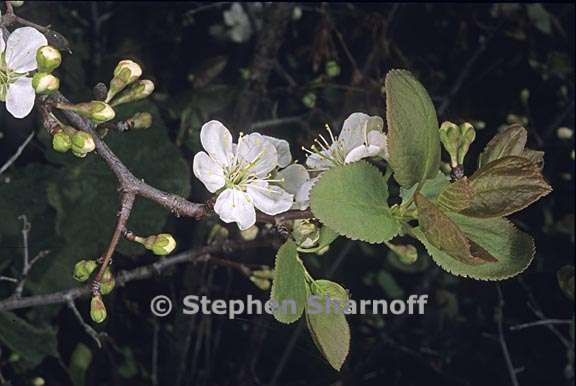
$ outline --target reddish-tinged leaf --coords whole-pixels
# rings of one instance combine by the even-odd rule
[[[520,156],[524,150],[527,140],[527,132],[525,128],[519,125],[512,125],[507,128],[492,138],[480,155],[479,160],[479,166],[480,168],[495,160],[508,156]]]

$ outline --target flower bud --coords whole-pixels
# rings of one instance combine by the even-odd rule
[[[18,8],[22,6],[24,3],[24,1],[22,0],[17,0],[19,1],[13,0],[8,2],[15,8]]]
[[[72,137],[71,142],[72,140],[72,146],[71,148],[74,154],[81,154],[82,159],[87,153],[94,151],[95,147],[95,143],[91,135],[85,132],[81,131],[77,131]]]
[[[451,159],[451,165],[453,168],[463,164],[464,159],[469,149],[470,144],[475,140],[475,131],[472,125],[467,122],[459,126],[451,122],[443,122],[439,130],[440,139],[446,150],[450,155]]]
[[[155,87],[153,82],[149,80],[140,80],[131,86],[117,97],[111,101],[111,106],[115,106],[126,103],[133,102],[143,99],[151,95]]]
[[[167,255],[173,251],[176,246],[176,242],[173,237],[169,234],[160,234],[156,235],[150,236],[144,240],[144,244],[145,248],[152,251],[156,255],[162,256]]]
[[[64,153],[71,149],[72,143],[71,137],[67,134],[63,132],[58,132],[53,136],[52,143],[53,149],[58,152]]]
[[[110,293],[114,289],[115,285],[115,279],[110,269],[108,267],[104,272],[104,273],[101,280],[100,292],[102,295],[106,295]]]
[[[269,289],[270,289],[271,285],[270,279],[266,279],[262,278],[252,275],[251,277],[250,275],[250,280],[260,289],[265,291]]]
[[[315,94],[310,92],[311,93],[307,93],[302,99],[302,102],[306,107],[311,108],[315,107],[316,103],[316,96]]]
[[[94,295],[91,300],[90,315],[92,320],[97,323],[102,323],[107,317],[107,313],[105,305],[102,300],[101,295]]]
[[[84,282],[88,280],[98,265],[95,260],[80,260],[75,264],[73,278],[80,282]]]
[[[147,112],[139,112],[127,120],[128,126],[133,129],[145,129],[149,128],[152,124],[152,122],[153,118],[151,114]]]
[[[47,45],[38,49],[36,53],[36,59],[39,72],[50,73],[60,66],[62,59],[59,50],[51,46]]]
[[[241,236],[244,240],[249,241],[255,240],[259,232],[259,228],[255,225],[251,226],[251,227],[240,232]]]
[[[62,110],[72,111],[84,117],[93,121],[98,124],[106,122],[114,118],[115,116],[115,112],[113,108],[105,102],[101,101],[92,101],[90,102],[80,103],[75,105],[59,103],[55,106]]]
[[[302,248],[312,248],[317,245],[320,237],[320,231],[316,225],[308,220],[295,220],[292,234],[297,245]]]
[[[114,96],[125,88],[125,87],[134,82],[142,75],[142,70],[140,66],[136,63],[130,60],[121,60],[117,65],[114,71],[114,76],[110,83],[110,85],[106,99],[106,102],[109,102]]]
[[[341,72],[341,68],[337,62],[335,61],[328,61],[325,66],[325,71],[327,76],[331,78],[334,78],[339,76]]]
[[[56,77],[51,74],[42,72],[37,72],[32,79],[32,85],[34,89],[37,94],[48,94],[59,89],[60,84],[60,80]]]

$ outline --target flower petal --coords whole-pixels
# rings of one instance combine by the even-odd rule
[[[3,32],[1,28],[0,31],[0,53],[1,55],[4,51],[5,49],[5,43],[3,35]],[[1,13],[0,16],[1,18]]]
[[[269,136],[263,135],[261,136],[273,144],[277,152],[278,158],[278,166],[282,168],[286,167],[292,162],[292,158],[288,141]]]
[[[248,169],[258,177],[263,178],[267,176],[278,164],[278,157],[276,149],[272,143],[267,140],[260,133],[251,133],[251,134],[241,137],[238,144],[237,153],[238,158],[241,164],[246,165],[252,164]]]
[[[202,151],[195,155],[193,161],[193,171],[195,176],[200,179],[209,191],[213,193],[224,186],[225,180],[222,167],[217,163],[206,153]]]
[[[274,215],[287,211],[293,206],[293,195],[288,193],[278,186],[271,185],[264,181],[260,180],[257,180],[247,185],[247,192],[253,200],[255,207],[267,214]]]
[[[314,184],[319,180],[320,176],[318,176],[304,183],[300,188],[296,194],[294,202],[293,209],[304,210],[308,208],[310,201],[310,192]]]
[[[309,174],[306,168],[302,165],[297,164],[293,164],[278,172],[278,177],[284,180],[282,184],[283,188],[290,194],[296,194],[302,185],[306,182],[310,180]]]
[[[387,137],[385,133],[378,131],[374,130],[369,132],[367,136],[368,141],[368,145],[371,145],[379,147],[381,149],[378,155],[387,160],[388,156]]]
[[[342,145],[343,149],[346,154],[353,149],[361,145],[364,141],[364,131],[366,123],[370,118],[370,116],[364,113],[357,112],[352,114],[344,121],[342,129],[338,138],[338,142]]]
[[[253,202],[248,194],[236,189],[225,189],[218,197],[213,209],[225,223],[236,222],[240,230],[244,230],[249,228],[256,223],[256,215]]]
[[[6,109],[16,118],[24,118],[32,111],[35,99],[35,92],[32,86],[32,79],[27,77],[22,77],[15,80],[13,83],[9,84],[6,97]]]
[[[347,155],[345,159],[346,164],[358,161],[365,158],[377,156],[382,150],[380,147],[371,145],[361,145],[351,150]]]
[[[204,124],[201,129],[200,136],[202,145],[213,160],[224,166],[229,166],[234,156],[232,135],[226,127],[220,122],[215,119]]]
[[[306,164],[310,169],[317,170],[326,170],[336,165],[332,162],[318,154],[314,153],[309,155],[306,160]],[[328,155],[332,152],[335,145],[332,145],[330,151],[321,151],[319,154]]]
[[[20,73],[24,73],[35,70],[37,68],[36,57],[36,53],[39,48],[48,44],[44,35],[34,28],[30,27],[22,27],[13,31],[8,38],[6,44],[6,56],[5,58],[7,66],[12,70]]]

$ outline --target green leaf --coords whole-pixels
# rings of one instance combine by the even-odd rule
[[[435,109],[430,97],[425,89],[421,84],[410,72],[403,70],[391,70],[386,76],[385,83],[387,114],[389,162],[394,172],[394,176],[400,185],[407,188],[419,183],[428,178],[434,178],[439,168],[440,160],[440,150],[439,127]]]
[[[501,132],[495,135],[488,143],[479,157],[479,169],[491,162],[507,156],[520,156],[524,150],[527,140],[527,132],[525,128],[520,125],[515,124],[508,127]]]
[[[440,171],[438,171],[435,177],[431,179],[426,180],[419,191],[423,195],[427,198],[432,200],[436,199],[441,192],[450,182],[450,178]],[[407,189],[400,187],[400,196],[402,199],[403,203],[409,202],[412,198],[418,186],[419,185],[415,184],[411,188]]]
[[[297,251],[297,246],[292,240],[288,240],[278,251],[276,257],[274,273],[274,278],[271,291],[271,299],[279,305],[274,311],[274,317],[280,322],[289,324],[299,319],[303,312],[307,297],[307,287],[305,273],[305,269],[300,260]],[[296,312],[289,306],[282,306],[288,302],[292,302],[296,304]]]
[[[10,312],[0,312],[0,341],[13,351],[21,355],[24,359],[31,367],[35,367],[43,361],[46,356],[52,356],[58,358],[56,331],[48,328],[39,328],[31,325],[25,320]]]
[[[398,234],[400,227],[398,220],[393,217],[387,204],[388,194],[387,182],[378,169],[363,160],[355,163],[331,169],[323,174],[313,188],[311,194],[311,206],[313,214],[325,225],[331,228],[340,234],[352,239],[365,241],[373,243],[380,243],[388,240]]]
[[[412,234],[423,243],[429,253],[437,264],[447,271],[455,275],[481,280],[503,280],[517,275],[526,269],[533,259],[535,250],[534,242],[530,236],[520,231],[509,221],[503,218],[480,219],[468,217],[457,213],[449,213],[450,217],[459,227],[469,240],[473,242],[483,249],[498,261],[492,263],[473,266],[456,260],[439,249],[427,240],[420,227],[412,229]]]
[[[467,238],[458,225],[430,201],[420,194],[418,192],[415,196],[415,202],[418,209],[418,218],[419,224],[428,241],[434,246],[459,262],[469,265],[480,265],[488,262],[492,262],[494,259],[478,250]]]
[[[470,207],[472,203],[474,191],[466,177],[463,178],[445,186],[445,187],[439,195],[437,199],[437,204],[442,208],[454,211],[461,211]]]
[[[48,202],[56,212],[56,233],[62,239],[58,249],[41,261],[37,270],[33,271],[30,287],[37,293],[47,289],[54,291],[78,285],[73,281],[71,273],[74,263],[80,259],[97,258],[103,253],[113,232],[119,207],[118,183],[114,175],[98,155],[92,154],[83,159],[78,159],[69,153],[62,155],[67,158],[63,167],[50,176],[47,190]],[[162,190],[187,197],[190,190],[190,173],[187,164],[169,138],[166,127],[157,108],[148,101],[126,105],[118,111],[118,119],[129,117],[140,111],[149,111],[153,117],[153,125],[149,129],[120,133],[110,133],[105,139],[111,148],[137,177]],[[147,235],[161,232],[169,215],[169,211],[148,200],[139,198],[136,202],[127,227],[136,234]],[[139,245],[122,240],[117,252],[127,255],[133,256],[145,253],[144,248]]]
[[[508,156],[491,162],[475,172],[469,179],[470,185],[473,191],[473,197],[470,207],[461,212],[469,216],[484,218],[506,216],[524,208],[551,192],[552,188],[548,185],[537,166],[526,158],[515,156]]]
[[[331,300],[341,301],[344,307],[348,299],[348,295],[346,290],[338,284],[327,280],[316,280],[311,287],[313,296],[316,296],[315,301],[318,306],[322,305],[321,309],[312,308],[311,303],[307,303],[306,316],[306,322],[312,338],[316,346],[332,367],[339,371],[341,368],[348,354],[350,345],[350,329],[343,310],[338,311],[334,306],[327,310],[325,305],[329,296]]]

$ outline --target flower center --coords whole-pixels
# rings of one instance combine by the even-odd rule
[[[331,142],[330,144],[325,137],[320,133],[318,138],[314,140],[315,143],[309,149],[304,147],[301,148],[308,154],[317,156],[321,159],[329,162],[336,166],[343,166],[345,163],[345,159],[346,155],[344,150],[343,145],[333,133],[329,126],[325,125],[327,131],[328,131]]]
[[[26,74],[16,72],[10,69],[7,65],[5,61],[5,55],[3,52],[0,56],[0,101],[5,101],[6,96],[9,85],[14,82],[19,78],[26,75]]]

